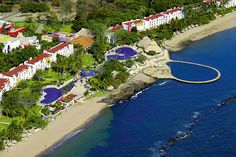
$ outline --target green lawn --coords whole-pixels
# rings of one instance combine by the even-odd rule
[[[86,68],[94,65],[95,63],[95,66],[97,62],[96,61],[94,57],[90,54],[84,54],[81,59],[82,63],[82,67]]]
[[[60,82],[65,82],[73,78],[73,76],[69,74],[62,75],[56,72],[51,69],[49,69],[44,71],[43,70],[43,74],[42,76],[45,80],[44,79],[43,84],[47,85],[52,84],[54,84],[59,81]]]
[[[15,27],[18,27],[25,26],[29,23],[21,22],[14,22]],[[34,27],[37,27],[38,28],[40,24],[41,23],[35,22],[31,23],[36,26]]]
[[[70,22],[69,24],[65,24],[63,28],[63,26],[64,25],[60,24],[61,25],[59,29],[60,32],[64,32],[71,33],[72,31],[72,27],[71,29],[72,25]],[[55,30],[52,26],[48,25],[45,25],[44,30],[48,32],[55,32],[58,30]]]
[[[65,24],[63,28],[62,26],[60,29],[60,32],[68,32],[68,33],[72,32],[72,27],[71,29],[72,25],[73,24]]]

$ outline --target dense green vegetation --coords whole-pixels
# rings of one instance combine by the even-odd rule
[[[124,83],[129,76],[129,74],[123,63],[120,62],[116,60],[110,60],[112,61],[105,62],[102,68],[97,72],[95,77],[91,78],[89,81],[90,84],[94,90],[105,90],[108,88],[106,87],[112,86],[116,88],[122,83]]]
[[[33,12],[31,13],[40,12],[44,12],[49,10],[48,6],[44,3],[38,3],[28,2],[24,2],[26,3],[22,3],[20,6],[20,11],[24,13]]]
[[[90,20],[94,20],[98,23],[102,23],[107,25],[108,26],[112,26],[128,20],[140,18],[147,16],[154,13],[164,11],[171,8],[179,6],[188,5],[198,3],[202,3],[202,0],[159,0],[157,1],[149,0],[98,0],[80,0],[79,2],[78,0],[77,10],[77,14],[76,18],[74,22],[73,28],[77,31],[82,27],[85,27]]]
[[[0,7],[0,13],[11,12],[12,8],[11,6],[3,5],[1,6]]]
[[[35,57],[35,56],[39,55],[40,52],[34,47],[33,46],[29,46],[29,47],[25,49],[19,48],[14,49],[11,53],[1,53],[0,58],[0,72],[4,72],[7,71],[13,67],[15,67],[27,60],[31,57]]]
[[[126,45],[124,44],[129,45],[130,45],[138,41],[139,40],[138,35],[137,33],[133,32],[128,32],[125,30],[122,29],[116,32],[116,44],[121,45]]]
[[[82,65],[81,58],[82,54],[82,50],[83,49],[79,48],[73,53],[75,54],[73,54],[68,57],[66,57],[58,55],[57,58],[57,62],[52,63],[52,69],[56,72],[62,75],[68,74],[73,75],[74,75],[78,72]]]
[[[42,118],[40,114],[39,116],[39,109],[41,109],[41,107],[37,106],[36,105],[37,100],[39,99],[40,93],[42,86],[40,83],[33,83],[29,81],[21,81],[18,86],[12,90],[8,92],[4,93],[4,98],[2,102],[0,104],[2,111],[2,113],[1,122],[5,122],[10,123],[10,125],[2,130],[0,130],[0,149],[4,149],[3,140],[13,140],[20,141],[22,137],[22,133],[23,129],[39,128],[43,128],[47,125],[47,121],[43,119]]]

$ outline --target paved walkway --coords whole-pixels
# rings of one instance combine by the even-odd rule
[[[185,80],[178,78],[177,79],[174,75],[172,79],[185,83],[194,84],[205,84],[214,82],[220,79],[221,75],[220,71],[213,67],[201,64],[190,62],[184,61],[170,60],[170,62],[180,63],[194,65],[203,67],[211,69],[217,73],[217,76],[214,78],[209,80],[203,81],[193,81]]]

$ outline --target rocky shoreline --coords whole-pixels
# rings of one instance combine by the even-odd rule
[[[122,86],[117,89],[112,91],[106,98],[102,99],[102,102],[109,104],[115,104],[119,102],[119,101],[126,100],[130,99],[132,96],[150,86],[154,84],[158,79],[154,77],[150,76],[147,76],[147,75],[143,73],[140,73],[138,74],[126,83],[122,85]],[[139,78],[146,78],[144,79],[137,79]]]

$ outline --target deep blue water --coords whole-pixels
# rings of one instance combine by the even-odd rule
[[[217,72],[209,68],[204,67],[196,65],[180,63],[178,62],[171,62],[167,64],[171,67],[172,71],[172,75],[178,78],[189,81],[204,81],[211,80],[217,77]]]
[[[195,120],[194,115],[201,117],[198,123],[193,127],[191,136],[176,143],[176,144],[169,147],[169,157],[236,157],[236,101],[233,101],[227,105],[219,108],[216,113],[209,113],[212,109],[217,108],[217,105],[229,97],[236,95],[236,43],[236,29],[232,29],[224,32],[219,33],[199,41],[193,43],[183,50],[171,55],[172,59],[191,61],[208,65],[215,67],[221,71],[222,77],[219,81],[205,85],[193,85],[167,80],[159,81],[153,86],[139,94],[137,98],[126,101],[106,110],[80,133],[64,143],[58,148],[57,148],[45,156],[51,157],[158,157],[160,146],[168,142],[169,139],[176,136],[179,131],[185,132],[188,129],[186,125],[190,124]],[[197,75],[204,78],[213,76],[211,73],[200,72]],[[187,73],[191,78],[191,73]]]

